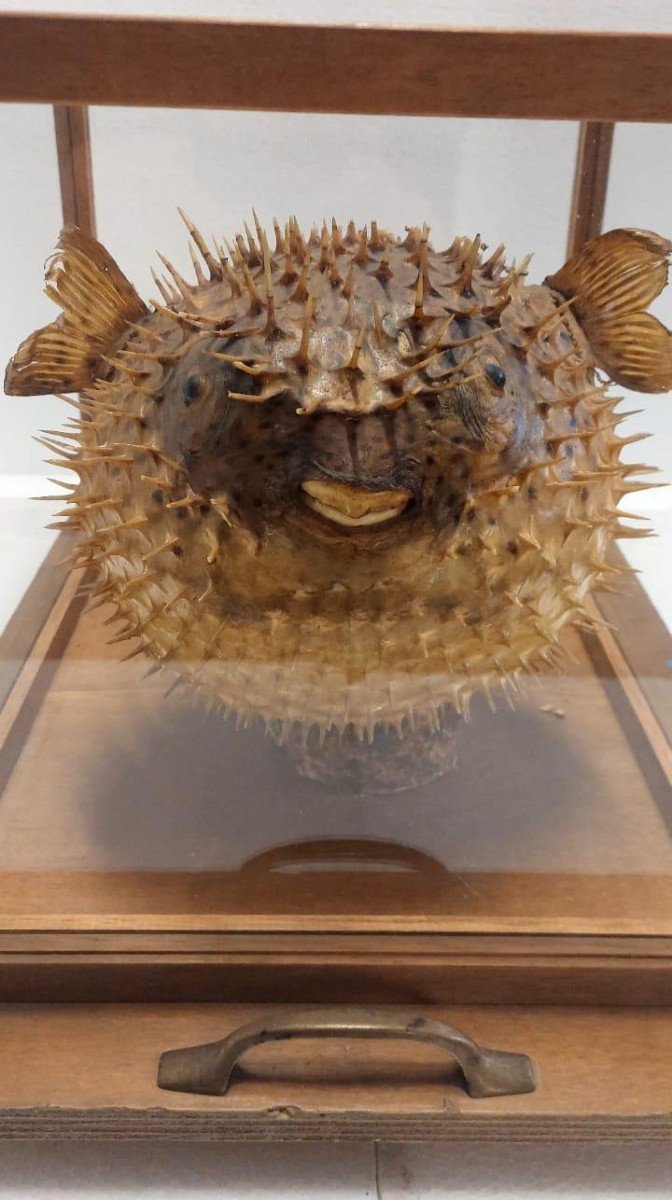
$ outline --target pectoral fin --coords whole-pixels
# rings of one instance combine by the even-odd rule
[[[101,355],[109,353],[129,322],[139,319],[148,311],[131,284],[102,245],[75,226],[66,226],[61,233],[58,244],[47,270],[45,292],[63,311],[55,321],[31,334],[20,346],[8,365],[5,377],[5,392],[15,395],[30,395],[77,391],[91,384],[99,371]]]
[[[573,311],[587,338],[598,364],[619,384],[643,392],[663,392],[672,388],[672,334],[660,321],[645,311],[667,283],[672,243],[652,232],[634,229],[615,229],[590,241],[556,273],[545,280],[546,284],[567,298],[574,297]]]

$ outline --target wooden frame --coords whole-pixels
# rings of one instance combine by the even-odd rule
[[[658,919],[650,927],[601,933],[597,927],[550,928],[439,932],[389,929],[383,942],[373,925],[342,929],[228,929],[205,919],[201,928],[180,929],[179,921],[142,924],[70,918],[47,928],[28,903],[22,920],[0,930],[0,1000],[0,1036],[5,1052],[5,1083],[0,1091],[0,1136],[108,1136],[308,1138],[330,1136],[480,1139],[670,1138],[672,1097],[666,1060],[672,1040],[669,1007],[672,1003],[672,932]],[[581,120],[568,243],[571,253],[601,229],[614,121],[672,121],[672,36],[623,34],[285,26],[280,24],[0,14],[0,100],[53,103],[64,218],[96,231],[87,104],[111,104]],[[153,1064],[165,1046],[216,1037],[248,1017],[249,1003],[266,994],[287,1002],[321,999],[494,1005],[449,1014],[490,1043],[531,1050],[550,1086],[539,1095],[475,1106],[411,1056],[404,1060],[420,1073],[407,1095],[391,1103],[376,1086],[351,1079],[346,1098],[336,1094],[339,1073],[326,1061],[323,1083],[315,1088],[290,1074],[307,1068],[303,1051],[271,1063],[270,1073],[247,1098],[235,1092],[227,1102],[164,1096],[153,1089]],[[663,776],[670,768],[670,685],[659,674],[671,639],[637,586],[624,596],[600,598],[600,611],[616,628],[590,643],[595,669],[617,682],[613,702],[620,722]],[[22,684],[21,663],[34,662],[24,700],[34,697],[62,652],[78,610],[53,550],[1,642],[6,658],[4,694]],[[106,1001],[143,1001],[141,1007],[86,1008],[103,990]],[[377,1065],[396,1079],[398,1059],[390,1051]],[[224,60],[252,63],[250,71],[229,73],[221,69]],[[628,1090],[621,1090],[624,1055],[634,1065]],[[231,1003],[205,1006],[184,1003],[196,999]],[[30,879],[13,882],[29,896]],[[563,1060],[570,1045],[573,1072]],[[645,619],[647,638],[635,638]],[[291,1087],[281,1081],[289,1063]]]
[[[88,111],[87,106],[68,106],[54,105],[55,131],[64,224],[74,224],[95,238],[96,228]]]
[[[614,122],[585,121],[581,123],[576,158],[574,183],[571,204],[567,248],[568,258],[577,253],[581,246],[601,231],[606,198],[614,130]]]
[[[78,104],[159,105],[296,111],[582,120],[672,121],[672,37],[664,35],[391,27],[339,26],[109,17],[5,14],[0,16],[0,100]],[[223,63],[248,63],[246,71],[224,69]]]

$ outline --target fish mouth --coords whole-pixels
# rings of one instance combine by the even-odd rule
[[[400,516],[413,498],[413,494],[409,489],[401,488],[379,491],[372,491],[353,485],[330,480],[307,479],[301,485],[303,502],[313,511],[333,524],[350,529],[366,528],[391,521]]]

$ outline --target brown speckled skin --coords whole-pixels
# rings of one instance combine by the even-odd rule
[[[80,474],[67,511],[81,533],[81,560],[95,564],[100,579],[97,596],[116,605],[122,633],[210,701],[247,718],[371,737],[375,727],[430,726],[445,704],[463,712],[474,690],[512,685],[520,672],[552,657],[564,628],[587,620],[586,599],[611,571],[606,557],[618,525],[617,504],[636,485],[621,462],[614,398],[597,382],[592,352],[563,295],[506,267],[500,250],[490,257],[477,241],[460,240],[438,253],[417,228],[398,239],[373,227],[367,235],[335,228],[304,240],[291,222],[270,253],[260,231],[188,286],[175,271],[161,305],[124,330],[84,396],[77,442],[67,463]],[[332,525],[305,505],[300,484],[306,479],[333,479],[376,492],[406,488],[414,498],[403,514],[383,525],[351,531]]]

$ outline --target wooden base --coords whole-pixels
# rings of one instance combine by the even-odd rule
[[[567,670],[535,679],[515,711],[479,704],[461,734],[454,773],[410,793],[380,797],[340,792],[301,778],[260,730],[240,731],[164,694],[165,686],[140,659],[119,661],[127,646],[109,645],[105,609],[83,615],[77,574],[61,580],[50,559],[27,597],[6,647],[6,698],[0,716],[0,1000],[111,1000],[192,999],[314,1001],[666,1003],[672,1002],[672,798],[665,723],[671,683],[659,676],[670,649],[649,602],[639,595],[614,633],[568,641]],[[46,603],[45,572],[55,585],[51,608]],[[633,653],[639,654],[636,676],[627,664]],[[621,639],[636,630],[636,650]]]
[[[530,1053],[539,1071],[539,1090],[529,1095],[473,1100],[464,1093],[458,1072],[444,1056],[423,1046],[393,1042],[306,1041],[269,1044],[248,1052],[227,1096],[217,1098],[164,1092],[155,1085],[158,1060],[163,1049],[219,1038],[263,1011],[263,1006],[201,1005],[1,1006],[0,1041],[4,1052],[0,1085],[0,1138],[149,1138],[189,1140],[278,1140],[347,1139],[497,1141],[666,1140],[672,1137],[672,1011],[499,1008],[418,1008],[419,1014],[446,1019],[487,1045]]]
[[[599,602],[616,630],[574,645],[576,664],[567,678],[547,677],[537,696],[497,722],[479,713],[449,792],[426,793],[404,810],[300,793],[251,737],[236,738],[163,699],[103,645],[100,621],[83,620],[72,580],[48,611],[54,564],[36,582],[2,643],[0,672],[0,996],[15,999],[143,998],[145,1004],[0,1005],[0,1137],[267,1139],[662,1140],[672,1131],[672,1009],[649,1006],[672,1002],[672,881],[669,638],[642,592]],[[472,30],[330,29],[13,14],[2,17],[3,99],[81,102],[224,105],[349,111],[590,118],[605,132],[614,120],[669,119],[672,39],[656,36]],[[283,994],[288,1000],[402,998],[426,1015],[450,1020],[485,1044],[530,1053],[542,1078],[534,1095],[471,1101],[436,1056],[416,1046],[270,1045],[246,1058],[245,1070],[224,1099],[162,1094],[154,1082],[162,1050],[219,1038],[265,1008],[239,1002]],[[592,177],[580,174],[573,214],[593,222],[606,155],[597,146]],[[446,997],[499,1002],[489,1008],[434,1008],[426,1001]],[[233,1002],[189,1005],[151,1002],[190,995]],[[226,59],[256,62],[257,72],[223,73]],[[488,85],[506,62],[506,94]],[[72,128],[59,149],[73,150]],[[644,82],[624,89],[627,75]]]

